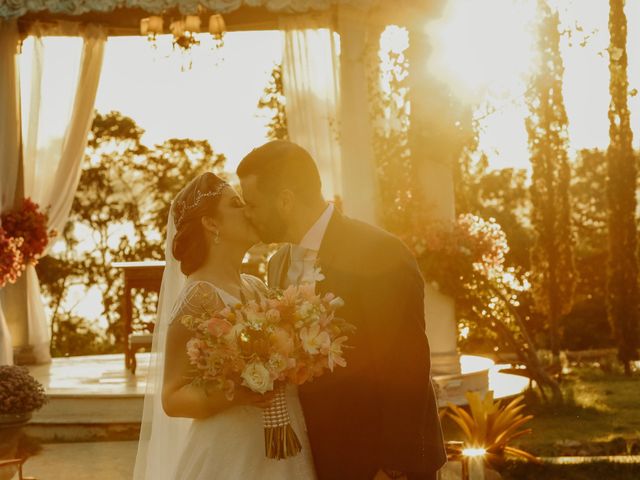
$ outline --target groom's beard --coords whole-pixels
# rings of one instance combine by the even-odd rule
[[[260,228],[256,226],[256,230],[258,231],[261,241],[266,244],[275,243],[281,243],[285,241],[288,226],[286,221],[275,208],[273,210],[267,221]]]

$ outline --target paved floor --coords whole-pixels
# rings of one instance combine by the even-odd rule
[[[137,448],[137,441],[114,442],[66,443],[43,445],[43,450],[37,455],[27,460],[23,471],[26,476],[32,476],[39,480],[131,480]],[[440,480],[458,480],[460,476],[460,466],[458,462],[450,462],[441,473]]]
[[[43,384],[48,394],[52,396],[73,396],[80,398],[103,396],[108,398],[121,397],[140,397],[144,396],[151,353],[137,353],[138,368],[135,375],[124,369],[124,358],[123,354],[54,358],[50,364],[40,365],[29,367],[31,374]],[[501,398],[519,394],[528,384],[528,379],[521,376],[500,373],[499,370],[508,365],[497,365],[490,359],[478,356],[462,355],[460,359],[461,372],[466,375],[472,375],[488,369],[489,388],[494,391],[494,398]],[[463,385],[462,377],[455,375],[435,376],[436,381],[441,378],[442,382]],[[444,400],[442,406],[447,406]]]
[[[137,447],[137,441],[123,441],[119,442],[66,443],[56,444],[44,444],[43,449],[39,454],[28,459],[23,468],[23,474],[42,480],[131,480]]]

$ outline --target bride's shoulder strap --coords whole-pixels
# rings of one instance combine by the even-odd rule
[[[179,315],[199,315],[205,313],[211,313],[224,307],[225,305],[216,287],[209,282],[201,281],[195,281],[187,284],[183,289],[174,307],[172,314],[174,319]]]

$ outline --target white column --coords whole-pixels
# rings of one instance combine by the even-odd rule
[[[409,137],[412,159],[416,166],[429,212],[434,219],[449,221],[455,219],[455,203],[452,165],[460,151],[459,135],[455,120],[456,113],[452,107],[452,103],[445,85],[438,83],[427,71],[427,61],[430,51],[429,41],[425,31],[426,18],[418,14],[409,28],[410,33],[408,54],[409,64],[409,96],[411,104],[411,123]],[[425,293],[425,312],[427,333],[431,349],[432,369],[433,374],[455,374],[461,372],[457,347],[457,328],[454,299],[442,294],[431,285],[427,285]]]
[[[371,223],[376,223],[377,185],[375,169],[375,160],[372,143],[372,130],[369,111],[369,97],[367,77],[367,41],[368,29],[366,12],[340,4],[338,11],[338,28],[341,52],[340,61],[340,134],[343,208],[347,215]]]
[[[432,370],[433,374],[451,374],[460,372],[459,356],[457,350],[457,329],[454,299],[443,294],[431,285],[427,283],[425,291],[425,314],[427,331],[431,352]],[[435,218],[446,220],[453,220],[455,215],[453,181],[452,170],[451,166],[434,160],[425,160],[420,169],[420,176],[427,203],[433,206],[432,212]]]

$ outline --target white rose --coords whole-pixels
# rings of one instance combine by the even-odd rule
[[[267,368],[262,364],[258,362],[254,362],[247,365],[241,376],[243,380],[243,385],[247,387],[254,392],[262,394],[273,389],[273,380]]]

